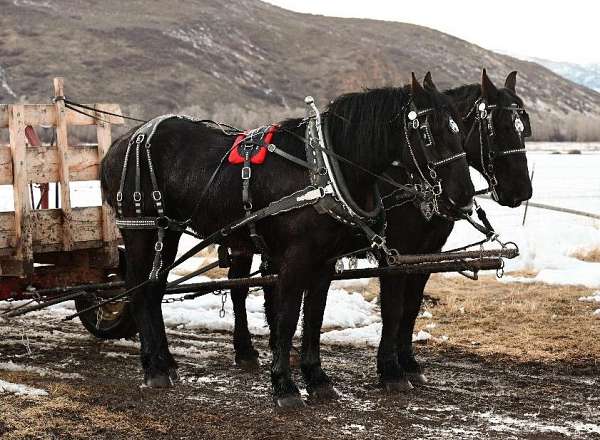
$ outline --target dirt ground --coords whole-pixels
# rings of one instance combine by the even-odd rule
[[[169,330],[170,342],[180,366],[181,381],[173,389],[162,391],[140,388],[140,369],[135,341],[98,341],[89,336],[77,321],[56,330],[57,320],[42,313],[0,323],[0,361],[44,369],[14,372],[0,370],[0,380],[28,385],[46,390],[49,396],[34,398],[0,393],[0,438],[5,439],[328,439],[411,439],[468,438],[515,439],[600,438],[600,320],[593,317],[594,304],[577,301],[578,297],[591,294],[591,289],[576,287],[556,287],[537,284],[506,284],[487,278],[475,283],[463,279],[435,276],[427,289],[431,297],[426,306],[434,318],[418,320],[418,329],[425,328],[435,337],[417,348],[418,357],[426,367],[430,384],[403,395],[385,395],[376,385],[374,347],[323,346],[323,361],[342,397],[336,402],[313,404],[298,412],[275,412],[271,399],[268,370],[269,356],[265,338],[255,338],[262,355],[263,370],[250,374],[234,367],[230,334],[192,330]]]

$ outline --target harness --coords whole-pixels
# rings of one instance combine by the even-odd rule
[[[520,107],[516,104],[509,106],[500,106],[493,104],[488,104],[483,97],[476,101],[471,109],[464,119],[466,121],[474,116],[474,122],[465,141],[467,143],[474,133],[476,127],[479,135],[480,153],[480,157],[482,172],[488,182],[489,188],[485,190],[476,192],[479,194],[489,192],[495,193],[498,181],[495,175],[494,163],[497,158],[515,154],[526,154],[526,149],[524,143],[525,138],[531,136],[531,128],[528,115],[524,108]],[[520,139],[520,146],[506,150],[499,149],[495,141],[494,117],[494,113],[501,110],[511,112],[512,123]]]
[[[339,157],[333,152],[327,122],[327,118],[323,119],[312,97],[305,98],[305,102],[309,107],[312,117],[307,118],[305,141],[306,156],[310,167],[309,175],[312,184],[324,188],[326,194],[315,205],[315,209],[321,214],[327,214],[340,223],[354,227],[362,231],[372,248],[382,250],[388,258],[393,258],[397,255],[397,251],[387,248],[384,237],[385,225],[385,210],[376,184],[373,185],[373,200],[375,204],[374,208],[368,211],[359,206],[353,198],[346,184],[340,165]]]
[[[270,125],[257,128],[239,135],[235,140],[228,159],[230,164],[244,164],[241,171],[242,187],[242,202],[246,218],[251,217],[253,208],[250,186],[253,164],[262,164],[266,157],[269,145],[278,126],[276,125]],[[261,270],[265,271],[268,260],[268,249],[265,241],[263,237],[256,232],[256,222],[248,223],[249,234],[253,243],[263,257]]]
[[[439,160],[433,158],[432,151],[435,146],[435,141],[431,132],[429,116],[435,110],[431,108],[418,111],[415,105],[411,102],[407,116],[403,122],[406,142],[408,150],[417,174],[417,180],[412,172],[407,171],[412,186],[420,196],[412,197],[397,189],[386,195],[383,199],[386,211],[409,202],[413,202],[417,205],[425,219],[429,221],[435,215],[444,216],[439,209],[438,200],[443,192],[442,181],[436,170],[441,167],[467,156],[465,152],[458,153]],[[418,161],[410,137],[411,132],[416,134],[427,162],[427,170],[422,169]],[[449,127],[453,134],[459,136],[460,129],[455,121],[449,116]],[[398,167],[402,165],[396,161],[392,165]]]
[[[430,197],[431,208],[437,211],[437,198],[442,192],[442,184],[434,169],[466,156],[463,152],[438,161],[431,160],[426,148],[435,144],[428,126],[427,115],[434,110],[430,109],[418,112],[413,102],[402,115],[406,132],[409,119],[413,130],[421,129],[424,137],[419,137],[425,156],[428,161],[429,179],[422,173],[407,131],[406,136],[407,145],[414,164],[423,178],[425,190],[418,192],[414,187],[400,184],[390,179],[377,175],[337,154],[331,149],[326,121],[322,121],[321,115],[311,96],[304,99],[311,114],[303,121],[307,124],[304,142],[307,160],[300,159],[278,148],[271,141],[277,127],[273,125],[259,128],[243,134],[236,132],[238,137],[208,181],[191,216],[187,220],[179,221],[166,216],[162,194],[159,188],[151,156],[152,140],[159,126],[169,119],[181,119],[193,122],[200,122],[188,117],[169,114],[157,117],[139,127],[131,137],[126,150],[117,198],[117,225],[120,229],[157,230],[157,239],[154,246],[155,253],[148,281],[154,281],[173,265],[163,269],[162,253],[164,238],[168,229],[189,234],[202,240],[193,250],[197,251],[247,226],[252,240],[259,253],[265,256],[263,263],[268,263],[268,251],[265,241],[256,231],[256,223],[265,218],[311,205],[321,214],[326,213],[339,222],[355,227],[365,235],[372,248],[384,252],[389,264],[395,264],[399,255],[396,249],[388,249],[383,235],[385,228],[385,212],[376,184],[373,189],[373,199],[377,205],[370,211],[363,210],[350,195],[341,172],[339,162],[343,161],[393,185],[397,189],[411,193],[416,197]],[[201,201],[227,158],[234,164],[242,163],[242,198],[245,216],[203,239],[187,229]],[[304,188],[269,204],[265,208],[253,210],[251,192],[252,165],[262,163],[269,151],[309,170],[310,184]],[[144,216],[143,195],[141,189],[141,176],[140,157],[145,152],[152,189],[151,197],[157,216]],[[134,191],[131,198],[135,209],[135,217],[125,217],[123,211],[124,187],[132,150],[135,154]],[[421,124],[418,119],[424,115],[425,119]]]

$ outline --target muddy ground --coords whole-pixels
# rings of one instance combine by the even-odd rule
[[[0,361],[44,369],[14,372],[0,369],[0,379],[44,389],[49,396],[34,398],[0,393],[0,439],[246,439],[391,439],[460,438],[523,439],[600,438],[600,354],[597,350],[598,328],[590,305],[576,301],[577,296],[586,292],[582,287],[560,292],[550,286],[538,286],[536,292],[525,291],[533,286],[507,285],[489,281],[479,284],[489,300],[484,307],[473,299],[472,285],[462,281],[442,282],[447,289],[438,290],[436,301],[427,305],[440,325],[431,331],[437,338],[417,347],[419,359],[426,365],[430,384],[403,395],[385,395],[376,385],[374,347],[323,346],[323,361],[341,396],[337,402],[311,404],[299,412],[275,412],[271,399],[268,370],[269,357],[265,338],[255,338],[262,355],[263,368],[255,373],[244,372],[232,365],[233,353],[230,334],[185,329],[169,331],[170,342],[180,366],[181,382],[171,390],[161,391],[140,388],[140,369],[135,341],[104,342],[92,339],[78,323],[71,323],[56,331],[57,320],[40,313],[16,321],[0,322]],[[550,336],[544,338],[544,321]],[[564,356],[564,347],[574,347]],[[539,298],[532,303],[532,292]],[[497,311],[497,318],[486,307]]]

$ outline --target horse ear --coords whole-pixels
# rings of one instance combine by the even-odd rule
[[[425,92],[425,91],[417,79],[413,71],[411,74],[412,75],[411,88],[413,96],[415,96],[426,93]]]
[[[498,91],[496,87],[492,82],[488,76],[485,67],[482,71],[481,87],[482,95],[485,99],[496,98]]]
[[[517,71],[512,71],[507,77],[505,81],[505,88],[509,89],[511,92],[516,93],[516,83]]]
[[[423,82],[424,87],[429,89],[437,91],[438,90],[436,86],[432,80],[432,77],[431,72],[428,71],[425,76]]]

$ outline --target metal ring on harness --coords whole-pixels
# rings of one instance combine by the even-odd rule
[[[155,220],[155,224],[157,228],[162,229],[168,229],[169,227],[170,221],[168,217],[164,216],[160,217],[157,217]]]
[[[143,199],[142,198],[141,192],[136,191],[136,192],[133,193],[133,199],[135,202],[139,202]]]
[[[153,190],[151,194],[154,201],[160,201],[162,198],[161,192],[157,190],[154,191]]]
[[[427,166],[429,170],[430,177],[435,180],[437,177],[437,173],[434,167],[436,166],[432,163],[430,161],[427,165]]]

